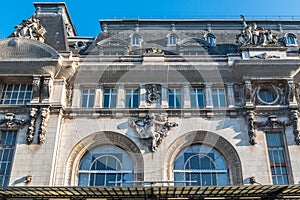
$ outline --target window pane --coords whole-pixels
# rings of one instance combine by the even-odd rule
[[[128,154],[120,148],[113,146],[108,146],[104,146],[98,147],[92,150],[83,157],[80,164],[79,173],[79,182],[81,185],[94,186],[116,186],[114,185],[122,186],[125,180],[132,181],[133,177],[133,168],[132,161]],[[131,186],[133,183],[126,183],[126,185]],[[86,175],[89,175],[90,179],[89,181]],[[128,171],[132,172],[132,173],[128,173]]]
[[[271,167],[271,172],[272,176],[273,184],[288,184],[287,171],[285,165],[286,167],[286,162],[284,152],[284,147],[282,141],[282,139],[280,133],[266,133],[266,137],[268,149],[269,159]]]
[[[13,104],[11,105],[20,104],[25,104],[29,102],[32,98],[32,87],[28,85],[5,85],[3,91],[2,90],[1,104]],[[27,94],[28,92],[28,96]]]
[[[1,176],[2,174],[0,182],[0,187],[7,186],[8,184],[11,169],[11,165],[13,160],[14,151],[16,140],[16,132],[12,132],[6,131],[1,133],[1,138],[0,157],[0,174]]]
[[[222,155],[215,150],[210,147],[203,145],[193,145],[183,150],[176,158],[174,165],[174,180],[179,182],[175,182],[175,186],[194,185],[227,185],[228,183],[227,165]],[[180,183],[180,181],[188,181],[186,182]],[[188,182],[190,181],[197,181],[195,182]]]

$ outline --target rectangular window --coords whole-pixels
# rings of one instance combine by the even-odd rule
[[[181,89],[173,88],[174,89],[169,89],[169,96],[168,94],[169,100],[168,98],[169,102],[168,102],[169,104],[169,108],[181,108],[181,100],[182,98]]]
[[[212,95],[213,103],[213,107],[216,108],[226,107],[226,103],[225,90],[223,89],[212,89]]]
[[[190,93],[191,107],[194,108],[204,108],[204,94],[203,89],[198,89],[192,88],[194,89],[191,89]]]
[[[116,106],[117,97],[117,93],[116,89],[104,89],[103,107],[106,108],[115,108]]]
[[[81,107],[86,108],[93,108],[94,106],[95,94],[95,90],[91,89],[85,89],[83,90],[82,91],[82,96],[81,103]]]
[[[3,187],[8,186],[12,163],[13,161],[14,152],[15,148],[17,132],[6,131],[0,134],[1,135],[0,152],[0,187]]]
[[[138,108],[139,106],[139,89],[126,89],[126,108]]]
[[[267,132],[266,134],[266,138],[268,150],[269,160],[270,163],[272,176],[273,184],[277,185],[278,184],[288,184],[288,178],[286,162],[284,147],[282,139],[281,134],[277,132]]]
[[[23,84],[14,85],[16,84],[13,84],[9,85],[5,85],[3,89],[1,99],[0,104],[19,105],[23,105],[29,103],[32,99],[33,93],[32,89],[32,85],[26,85],[28,84],[22,85]]]

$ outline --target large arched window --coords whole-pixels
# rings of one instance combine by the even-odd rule
[[[228,172],[227,165],[223,156],[218,152],[212,148],[208,146],[204,145],[193,145],[184,149],[176,158],[174,165],[174,177],[175,185],[180,186],[193,186],[197,185],[199,186],[224,185],[228,185]]]
[[[132,161],[128,154],[123,150],[115,146],[105,145],[106,146],[101,146],[94,149],[85,154],[81,161],[79,166],[79,170],[78,185],[81,186],[128,186],[133,185],[134,176],[133,175],[133,166]]]

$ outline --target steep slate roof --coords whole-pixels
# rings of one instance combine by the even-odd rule
[[[67,38],[68,36],[66,28],[66,24],[70,25],[72,28],[74,35],[77,35],[77,33],[74,26],[72,22],[66,6],[65,3],[59,2],[57,3],[35,2],[34,5],[36,8],[36,17],[40,20],[40,24],[46,29],[47,33],[44,35],[45,39],[45,43],[48,44],[58,51],[68,51],[69,49]]]

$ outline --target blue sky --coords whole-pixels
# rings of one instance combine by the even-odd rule
[[[146,19],[163,19],[168,18],[172,19],[177,18],[181,19],[186,18],[190,19],[205,18],[233,18],[238,19],[241,13],[248,19],[255,18],[277,17],[281,16],[287,18],[296,17],[300,20],[300,0],[252,0],[248,1],[244,0],[146,0],[83,0],[65,0],[67,6],[78,33],[82,36],[96,36],[100,31],[99,20],[104,19],[111,19],[115,18],[120,19],[135,19],[139,18]],[[1,2],[2,9],[0,13],[0,38],[5,38],[13,31],[13,27],[18,24],[23,20],[31,16],[35,11],[32,0],[22,0],[18,1],[6,0]],[[36,2],[56,2],[52,0],[36,0]]]

